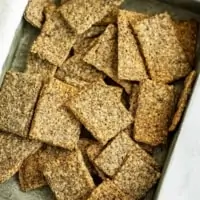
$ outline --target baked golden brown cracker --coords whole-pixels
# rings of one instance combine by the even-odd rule
[[[2,131],[11,133],[19,135],[23,137],[27,137],[29,130],[30,125],[36,102],[42,85],[42,81],[40,76],[36,75],[31,75],[18,72],[12,72],[10,71],[6,73],[0,93],[0,128]]]
[[[54,65],[45,60],[43,60],[38,56],[35,54],[30,53],[28,57],[27,63],[27,67],[26,72],[32,74],[40,74],[45,82],[51,77],[53,77],[56,71],[57,67]]]
[[[6,181],[14,175],[19,169],[23,162],[23,160],[33,153],[34,153],[40,148],[42,144],[38,142],[22,138],[21,137],[10,134],[0,132],[0,183],[2,183]]]
[[[132,152],[127,158],[127,159],[123,165],[120,170],[114,178],[114,184],[116,184],[124,193],[133,197],[133,199],[139,200],[140,198],[144,197],[147,191],[156,183],[160,176],[160,173],[158,172],[153,168],[146,162]]]
[[[40,58],[44,60],[48,60],[51,63],[57,66],[61,66],[68,56],[72,47],[76,40],[76,35],[67,25],[64,20],[60,15],[57,9],[52,11],[49,11],[46,13],[51,12],[47,18],[43,26],[40,34],[34,42],[31,48],[31,52],[34,53],[38,54]]]
[[[152,79],[158,82],[169,83],[179,79],[188,75],[191,70],[190,65],[177,37],[176,32],[173,25],[174,23],[171,18],[167,13],[162,13],[153,16],[149,18],[143,20],[139,22],[133,27],[135,32],[137,35],[147,66],[150,75]]]
[[[120,5],[123,1],[123,0],[108,1],[104,0],[95,0],[97,1],[89,0],[70,0],[61,6],[60,10],[62,15],[69,25],[79,34],[81,34],[88,30],[92,25],[102,20],[113,8],[116,4]]]
[[[118,78],[123,80],[136,81],[140,81],[148,78],[143,60],[143,59],[140,53],[138,45],[128,20],[129,20],[126,14],[127,13],[122,10],[119,11],[118,20]]]
[[[195,72],[197,71],[192,71],[186,78],[184,83],[184,87],[183,89],[177,105],[177,108],[172,120],[171,126],[169,127],[169,131],[174,131],[178,125],[183,115],[185,109],[187,105],[188,100],[190,96],[194,82],[196,78],[197,73]]]
[[[19,182],[21,190],[26,191],[32,190],[43,186],[47,185],[47,184],[42,172],[40,171],[41,169],[40,165],[42,164],[40,163],[45,161],[42,158],[43,149],[41,148],[35,153],[31,155],[26,159],[23,162],[19,170]]]
[[[92,27],[87,30],[87,31],[82,34],[82,37],[85,38],[94,38],[99,36],[105,31],[106,27],[105,25],[93,25]]]
[[[122,192],[113,182],[114,181],[109,180],[105,180],[97,187],[93,190],[90,196],[87,200],[112,200],[110,199],[119,200],[129,200],[133,199],[131,198]]]
[[[117,40],[116,36],[117,32],[117,28],[113,25],[112,24],[107,27],[105,31],[99,38],[95,45],[91,49],[85,56],[83,60],[87,63],[88,63],[94,66],[100,71],[102,71],[108,76],[123,87],[125,88],[126,92],[130,94],[131,90],[131,83],[128,81],[123,81],[118,79],[117,66]]]
[[[154,146],[166,142],[168,132],[168,128],[174,104],[174,97],[173,86],[167,85],[150,80],[146,80],[140,84],[140,90],[138,100],[138,107],[136,113],[134,127],[134,138],[136,141]]]
[[[196,49],[197,39],[198,25],[196,21],[192,20],[188,21],[183,21],[175,22],[175,29],[177,37],[178,38],[185,53],[191,66],[193,66],[195,57],[195,53]]]
[[[64,107],[64,103],[69,99],[71,95],[74,95],[77,91],[77,89],[58,80],[53,77],[44,87],[39,98],[35,112],[29,136],[33,139],[36,139],[46,143],[64,148],[71,150],[77,148],[77,143],[79,139],[80,131],[80,124],[71,112]]]
[[[118,93],[114,92],[113,91],[112,87],[101,84],[96,82],[85,88],[74,96],[69,103],[68,106],[74,114],[83,124],[100,143],[105,144],[122,130],[132,123],[132,117],[130,113],[126,109],[120,101]]]
[[[92,178],[87,168],[84,163],[83,157],[80,151],[78,150],[73,152],[72,152],[67,156],[60,156],[56,159],[48,164],[48,162],[45,166],[43,172],[46,179],[51,189],[54,193],[57,199],[60,200],[73,200],[86,199],[87,197],[91,192],[95,186]]]

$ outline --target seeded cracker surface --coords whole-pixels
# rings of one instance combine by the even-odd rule
[[[140,54],[139,48],[136,41],[135,37],[131,28],[128,20],[129,20],[126,14],[127,13],[122,10],[119,11],[118,20],[118,75],[119,79],[129,80],[134,81],[140,81],[144,79],[148,78],[143,60],[141,55]]]
[[[30,138],[41,140],[40,141],[71,150],[77,147],[77,143],[79,139],[80,131],[80,123],[75,119],[74,115],[62,105],[69,99],[70,95],[74,95],[76,93],[77,89],[62,82],[53,78],[49,83],[45,85],[42,91],[36,108],[30,132]]]
[[[21,138],[21,137],[10,134],[2,133],[0,133],[0,183],[2,183],[12,177],[19,169],[24,159],[25,159],[31,154],[35,152],[41,147],[41,143]]]
[[[84,90],[80,92],[69,102],[69,106],[72,111],[75,115],[92,134],[97,140],[103,144],[105,144],[118,133],[132,123],[132,119],[131,115],[125,108],[118,97],[119,97],[110,87],[102,84],[97,83],[93,83],[90,87],[85,88]]]
[[[34,26],[38,28],[41,28],[42,27],[42,23],[44,19],[43,13],[44,9],[44,8],[48,3],[49,2],[51,1],[49,0],[29,0],[24,16],[27,21]]]
[[[117,7],[118,6],[124,1],[122,0],[114,0],[116,1],[110,0],[112,1],[104,0],[95,0],[97,1],[91,0],[70,0],[63,4],[60,9],[62,15],[67,22],[78,34],[82,34],[83,33],[87,30],[94,24],[102,20],[113,8],[118,3]]]
[[[76,40],[76,36],[74,32],[70,29],[62,18],[57,10],[52,11],[51,9],[51,14],[49,17],[47,11],[47,18],[44,24],[40,34],[34,42],[31,49],[31,52],[34,53],[38,54],[40,58],[44,60],[48,60],[51,63],[57,66],[61,66],[65,60],[68,56],[72,47]]]
[[[136,113],[134,128],[134,137],[136,141],[148,144],[154,146],[166,142],[168,131],[169,121],[171,117],[172,113],[172,109],[174,105],[174,99],[173,86],[169,86],[161,83],[156,83],[155,81],[147,80],[140,84],[140,89],[138,103],[138,107]]]
[[[143,197],[146,193],[156,182],[159,178],[161,174],[154,169],[147,163],[139,157],[132,152],[128,157],[124,164],[120,170],[114,178],[114,183],[126,194],[131,196],[135,199],[138,200]]]
[[[88,196],[91,192],[95,186],[92,178],[89,172],[84,163],[84,161],[80,151],[78,149],[77,151],[70,153],[67,157],[63,157],[61,156],[57,159],[56,159],[49,164],[46,164],[46,165],[43,172],[47,181],[55,195],[57,199],[58,200],[72,200],[87,199]]]
[[[24,191],[32,190],[43,186],[47,184],[43,175],[41,171],[41,162],[43,161],[42,157],[43,149],[39,149],[36,153],[29,156],[28,158],[24,160],[22,166],[20,167],[19,174],[19,180],[21,189]]]
[[[124,194],[113,182],[109,180],[105,180],[96,188],[95,188],[90,196],[87,200],[131,200],[131,198]]]
[[[94,47],[87,53],[83,60],[88,63],[94,66],[99,70],[102,71],[108,76],[123,87],[124,87],[127,93],[130,94],[131,92],[131,83],[127,81],[122,81],[118,79],[117,66],[117,39],[116,37],[117,29],[114,25],[110,24],[107,28],[104,33],[100,36]]]
[[[40,76],[21,73],[11,71],[6,73],[3,84],[1,88],[0,95],[0,129],[3,131],[19,135],[23,137],[27,137],[34,109],[41,87],[41,80]]]
[[[26,72],[32,74],[40,74],[42,77],[44,81],[48,81],[49,78],[54,76],[55,73],[57,68],[56,66],[52,64],[45,60],[40,59],[36,54],[32,54],[30,53],[28,57],[27,63],[27,67]]]
[[[184,52],[176,36],[176,33],[173,24],[174,24],[170,17],[167,13],[162,13],[164,14],[159,14],[149,18],[143,20],[137,23],[133,28],[136,33],[140,43],[141,48],[143,52],[151,78],[156,81],[165,83],[169,83],[179,79],[183,77],[187,76],[191,69]]]
[[[184,84],[184,89],[182,91],[180,98],[178,102],[177,109],[174,116],[172,120],[172,123],[169,129],[169,131],[174,131],[179,123],[186,107],[187,103],[191,93],[194,82],[196,78],[196,71],[192,71],[186,78]]]

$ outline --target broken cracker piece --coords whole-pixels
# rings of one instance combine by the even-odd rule
[[[45,177],[51,189],[54,193],[57,199],[60,200],[72,200],[86,199],[91,192],[95,186],[92,178],[87,168],[84,163],[83,157],[79,149],[76,151],[72,152],[67,156],[59,156],[59,157],[48,164],[48,161],[46,164],[43,171]]]
[[[155,146],[162,143],[166,142],[168,132],[168,128],[171,117],[174,104],[174,97],[173,86],[167,85],[150,80],[146,80],[140,84],[140,90],[138,100],[138,107],[136,112],[134,128],[134,139],[139,142]]]
[[[166,13],[162,13],[143,20],[137,23],[133,28],[138,37],[141,48],[144,55],[148,70],[151,77],[154,81],[166,83],[170,83],[174,81],[184,77],[188,75],[191,70],[190,64],[188,63],[186,55],[181,46],[176,34],[173,24],[174,24],[170,16]]]
[[[153,168],[146,162],[132,152],[127,158],[127,159],[123,165],[120,170],[114,178],[114,184],[119,187],[119,189],[123,191],[126,194],[131,196],[135,199],[138,200],[144,196],[152,186],[156,183],[160,176],[160,173],[158,172]]]
[[[31,129],[29,134],[30,138],[39,140],[46,143],[64,148],[71,150],[77,148],[77,143],[79,139],[80,131],[80,123],[75,118],[73,114],[65,108],[63,104],[69,99],[71,95],[74,95],[77,91],[77,89],[58,80],[53,77],[44,87],[42,91],[39,99],[37,105],[32,123]]]
[[[72,47],[76,40],[76,35],[67,25],[60,15],[58,11],[59,10],[54,9],[49,11],[47,10],[47,18],[44,24],[40,34],[34,42],[31,48],[31,52],[39,55],[40,59],[47,60],[51,63],[57,66],[61,66],[68,56]],[[50,16],[48,16],[48,11],[49,13],[50,11]]]
[[[94,83],[87,87],[86,87],[76,95],[73,98],[69,103],[68,106],[75,115],[92,134],[100,143],[105,144],[114,137],[122,130],[132,123],[132,117],[130,113],[126,109],[120,101],[118,93],[114,92],[110,87],[99,83]]]
[[[180,98],[177,105],[177,109],[173,117],[171,125],[169,129],[171,132],[175,130],[179,123],[182,117],[187,104],[189,98],[192,90],[193,85],[197,75],[196,71],[192,71],[186,78],[184,83],[184,87],[181,94]]]
[[[41,143],[34,141],[22,138],[21,137],[10,134],[0,132],[0,183],[2,183],[6,181],[14,175],[19,169],[24,159],[25,159],[30,155],[36,152],[42,145]]]
[[[99,186],[93,190],[90,196],[87,200],[109,200],[113,199],[114,200],[131,200],[131,198],[122,192],[113,182],[114,181],[108,180],[104,180]]]
[[[143,60],[143,59],[140,53],[138,45],[132,30],[129,23],[128,18],[123,10],[119,10],[118,21],[118,78],[123,80],[136,81],[140,81],[148,78]]]
[[[83,60],[87,63],[92,65],[96,67],[99,71],[102,71],[108,76],[120,85],[125,88],[126,91],[129,95],[131,92],[131,83],[128,81],[123,81],[118,79],[117,68],[117,40],[116,38],[117,28],[113,25],[112,24],[107,27],[105,31],[99,38],[95,45],[91,49],[85,56]]]
[[[34,109],[42,84],[41,77],[37,75],[33,75],[17,72],[12,72],[10,71],[6,73],[0,93],[0,128],[2,131],[11,133],[19,135],[23,137],[27,137],[28,135],[29,129],[31,122]]]

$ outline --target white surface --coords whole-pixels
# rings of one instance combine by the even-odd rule
[[[28,1],[29,0],[0,0],[0,73],[1,75],[3,65],[6,59],[10,49],[13,39],[15,35],[15,32],[20,23],[26,5]]]
[[[200,179],[200,77],[199,77],[188,108],[184,122],[181,128],[179,137],[178,138],[166,173],[165,178],[158,196],[157,200],[200,200],[200,185],[199,187]]]

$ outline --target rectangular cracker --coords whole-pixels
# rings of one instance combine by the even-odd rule
[[[185,109],[187,105],[187,103],[191,94],[192,88],[195,81],[197,75],[196,71],[192,71],[186,78],[184,83],[184,87],[182,91],[178,102],[176,111],[173,117],[172,122],[169,128],[169,132],[170,130],[171,132],[175,130],[180,122],[183,115]]]
[[[129,23],[129,19],[127,13],[122,10],[119,11],[118,20],[118,78],[123,80],[136,81],[140,81],[145,79],[148,78],[143,59],[140,53],[140,51],[135,37]]]
[[[92,65],[96,67],[98,70],[102,71],[108,76],[120,85],[125,88],[126,91],[129,95],[131,91],[131,83],[127,81],[123,81],[118,79],[117,66],[117,40],[116,36],[117,32],[117,28],[113,25],[111,24],[106,28],[105,32],[101,35],[96,43],[91,49],[85,56],[83,60],[87,63]]]
[[[40,34],[34,42],[31,48],[31,52],[39,55],[40,59],[47,60],[51,63],[57,66],[61,66],[68,56],[72,47],[76,40],[76,34],[67,26],[65,22],[62,18],[57,10],[53,8],[49,8],[48,10],[47,8],[46,20],[44,24]]]
[[[134,25],[133,28],[138,37],[141,48],[144,55],[148,70],[150,75],[152,79],[159,82],[168,83],[172,82],[188,75],[191,70],[190,64],[188,63],[187,58],[176,35],[176,33],[173,24],[174,24],[170,16],[166,13],[162,13],[143,20]]]
[[[112,9],[116,4],[120,5],[123,1],[124,0],[118,0],[107,2],[109,1],[103,0],[95,0],[97,1],[89,0],[70,0],[66,2],[66,3],[62,5],[60,9],[61,13],[64,18],[73,29],[79,34],[81,34],[88,30],[92,25],[102,20]]]
[[[6,181],[10,178],[18,171],[20,167],[23,162],[23,160],[33,153],[34,153],[40,148],[42,144],[38,142],[25,139],[15,135],[0,132],[0,183],[2,183]]]
[[[19,182],[21,190],[26,191],[32,190],[47,185],[47,184],[42,172],[40,171],[41,169],[41,162],[44,162],[42,153],[43,153],[44,149],[41,148],[35,153],[31,155],[26,159],[23,162],[23,163],[20,168],[19,173]]]
[[[68,105],[71,110],[74,114],[83,124],[100,143],[105,144],[114,137],[122,130],[132,123],[132,117],[130,113],[126,109],[121,102],[118,93],[114,92],[113,91],[112,87],[107,86],[99,83],[94,83],[89,86],[84,88],[81,92],[77,93],[69,103]]]
[[[45,60],[43,60],[38,56],[35,54],[30,53],[28,57],[27,64],[27,66],[26,73],[35,74],[40,74],[45,82],[47,82],[50,77],[53,77],[56,71],[57,67],[54,65]]]
[[[64,103],[69,99],[71,95],[74,95],[77,91],[77,89],[58,80],[53,77],[49,82],[49,83],[45,85],[42,91],[39,99],[37,105],[32,123],[31,129],[29,134],[30,138],[39,140],[46,143],[64,148],[71,150],[77,148],[77,143],[79,139],[80,131],[80,123],[76,119],[73,114],[64,107]]]
[[[23,73],[9,71],[6,73],[0,93],[0,128],[2,131],[11,133],[19,135],[23,137],[27,137],[29,130],[34,109],[42,84],[41,77],[37,75],[31,75]]]
[[[114,181],[108,180],[104,180],[99,186],[93,190],[90,196],[87,200],[112,200],[110,199],[117,200],[129,200],[133,199],[131,198],[122,192],[113,182]]]
[[[82,154],[81,154],[80,150],[76,150],[78,151],[71,152],[68,156],[60,156],[49,164],[47,163],[44,168],[43,172],[46,179],[51,189],[54,193],[56,197],[56,199],[61,200],[70,200],[72,199],[77,200],[82,199],[86,199],[87,197],[91,192],[95,186],[92,178],[86,166],[85,165]]]
[[[136,141],[154,146],[157,146],[158,144],[165,143],[167,138],[169,122],[171,117],[174,104],[174,97],[173,86],[167,85],[150,80],[146,80],[140,84],[140,89],[138,103],[138,107],[136,113],[134,128],[134,137]]]

